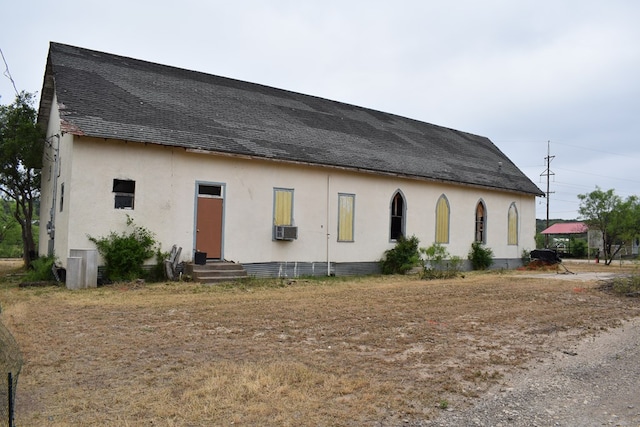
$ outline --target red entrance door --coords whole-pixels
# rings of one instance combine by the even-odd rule
[[[205,252],[208,259],[220,259],[222,255],[221,253],[222,243],[222,225],[223,199],[219,198],[203,197],[198,197],[197,202],[196,239],[196,251]]]

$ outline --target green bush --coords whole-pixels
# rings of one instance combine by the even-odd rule
[[[53,272],[53,266],[55,262],[55,256],[51,255],[46,257],[40,257],[32,261],[24,277],[23,282],[30,282],[51,281],[55,280]]]
[[[471,262],[472,266],[474,270],[484,270],[490,267],[493,263],[493,251],[489,248],[485,247],[483,243],[479,242],[472,242],[471,249],[468,254],[468,258]]]
[[[397,241],[395,247],[384,252],[385,257],[380,261],[383,274],[405,274],[414,267],[420,265],[420,255],[418,247],[419,243],[419,239],[414,236],[407,238],[401,236]]]
[[[625,277],[621,277],[615,278],[612,282],[612,288],[613,292],[623,295],[632,296],[640,296],[640,275],[632,274],[631,276]]]
[[[127,226],[133,228],[129,233],[123,232],[119,234],[112,231],[108,236],[97,238],[88,235],[89,240],[95,244],[99,253],[101,254],[105,262],[106,275],[108,279],[115,282],[120,281],[126,281],[135,279],[145,277],[145,273],[143,269],[144,262],[154,256],[160,250],[156,248],[157,243],[154,234],[144,227],[138,226],[133,223],[133,219],[127,215]]]
[[[428,248],[419,248],[423,256],[423,270],[421,276],[424,279],[442,279],[456,277],[460,272],[462,261],[460,257],[450,255],[443,245],[436,243]]]
[[[572,242],[571,249],[571,255],[572,255],[577,258],[582,258],[586,257],[588,248],[587,242],[585,240],[581,239],[577,239]]]

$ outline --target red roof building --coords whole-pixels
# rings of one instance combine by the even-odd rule
[[[554,224],[541,232],[541,234],[583,234],[588,232],[588,226],[582,222],[568,222],[566,223],[558,223]]]

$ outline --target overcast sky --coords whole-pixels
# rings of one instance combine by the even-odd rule
[[[605,190],[612,188],[624,198],[640,191],[640,0],[450,0],[446,1],[310,0],[213,0],[151,1],[25,0],[4,2],[0,19],[0,46],[17,89],[40,93],[49,43],[53,41],[267,85],[384,111],[490,138],[541,190],[546,191],[545,160],[549,140],[551,153],[550,218],[577,218],[578,194],[591,192],[598,186]],[[4,76],[0,76],[0,104],[8,104],[14,101],[15,92],[4,63],[0,63]],[[537,218],[546,218],[546,198],[537,199]]]

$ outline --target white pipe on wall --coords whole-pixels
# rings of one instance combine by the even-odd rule
[[[330,255],[329,251],[330,241],[329,225],[330,213],[330,174],[328,174],[327,177],[326,205],[326,223],[325,228],[326,226],[326,250],[327,272],[327,276],[331,276],[330,259]]]

